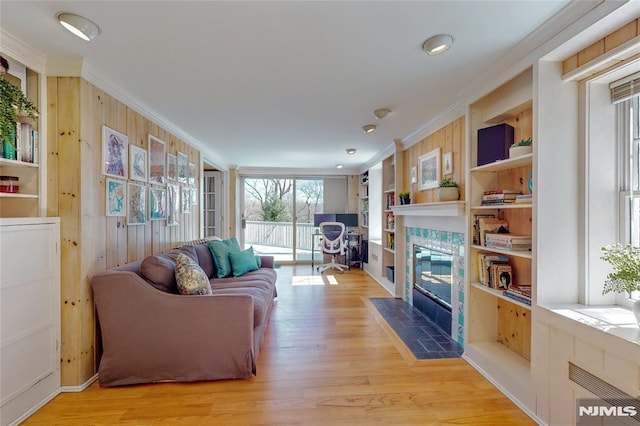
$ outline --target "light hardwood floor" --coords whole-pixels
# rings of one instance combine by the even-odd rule
[[[407,362],[410,357],[398,350],[399,339],[389,338],[389,327],[384,327],[366,302],[368,297],[391,297],[381,287],[359,269],[341,273],[326,272],[319,286],[310,266],[283,267],[278,270],[278,297],[257,366],[257,375],[250,379],[176,384],[166,383],[101,389],[96,382],[83,392],[61,394],[25,421],[25,425],[322,425],[332,424],[353,425],[461,424],[474,425],[525,425],[536,424],[462,359]]]

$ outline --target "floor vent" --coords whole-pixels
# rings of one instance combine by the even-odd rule
[[[636,397],[632,396],[597,377],[573,363],[569,362],[569,379],[613,406],[618,405],[623,401],[625,405],[635,406],[637,415],[632,418],[640,422],[640,400]]]

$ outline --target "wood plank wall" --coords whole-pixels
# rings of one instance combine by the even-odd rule
[[[632,21],[604,37],[573,55],[563,61],[563,74],[566,74],[582,66],[628,41],[636,37],[640,36],[640,18],[637,18]]]
[[[419,157],[439,147],[441,156],[448,152],[453,152],[453,171],[452,178],[459,184],[460,200],[464,200],[465,188],[465,117],[460,117],[422,140],[416,144],[404,150],[402,154],[403,168],[403,179],[397,187],[397,191],[412,191],[412,203],[438,202],[436,189],[419,191],[418,184],[410,184],[411,167],[418,167]]]
[[[178,215],[179,225],[168,227],[165,221],[148,221],[145,225],[127,226],[125,217],[105,217],[105,176],[101,174],[102,154],[102,126],[105,125],[128,136],[128,143],[147,149],[149,133],[164,141],[167,152],[177,155],[178,151],[187,155],[189,162],[196,164],[196,184],[199,188],[200,175],[200,152],[93,85],[78,77],[49,77],[47,81],[48,101],[48,122],[47,215],[61,217],[61,301],[62,327],[61,372],[62,386],[80,386],[96,374],[100,342],[96,332],[96,321],[90,282],[93,275],[110,268],[170,249],[175,243],[198,238],[200,226],[199,206],[191,205],[191,213]]]

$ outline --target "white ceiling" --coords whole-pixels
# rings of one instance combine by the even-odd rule
[[[77,55],[142,105],[180,129],[189,141],[208,147],[204,155],[219,166],[334,169],[338,162],[357,170],[398,139],[405,140],[457,100],[464,89],[493,64],[509,56],[520,42],[570,2],[565,0],[525,1],[254,1],[1,1],[0,6],[1,29],[48,56]],[[90,44],[75,37],[58,25],[55,15],[62,10],[89,17],[101,27],[103,33]],[[429,56],[420,49],[425,38],[440,33],[451,33],[456,44],[442,56]],[[377,123],[371,112],[384,106],[393,112]],[[360,128],[366,124],[378,124],[377,132],[366,136]],[[357,148],[357,155],[347,156],[345,148]]]

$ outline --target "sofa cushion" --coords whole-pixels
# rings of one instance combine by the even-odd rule
[[[265,289],[254,287],[237,287],[233,288],[228,288],[211,291],[213,295],[239,295],[237,294],[249,295],[252,297],[254,304],[254,322],[253,327],[259,327],[266,319],[266,317],[273,299],[272,295]]]
[[[230,264],[231,262],[232,273],[234,277],[238,277],[247,273],[258,269],[258,266],[254,252],[252,247],[247,249],[239,252],[230,251],[229,254]]]
[[[202,295],[211,294],[211,288],[208,277],[199,265],[192,259],[181,253],[176,257],[175,271],[177,286],[179,293],[185,295]]]
[[[209,241],[207,244],[212,254],[216,269],[216,277],[221,278],[232,275],[232,268],[229,257],[229,252],[240,252],[241,250],[238,242],[235,236],[221,241]]]
[[[207,275],[209,279],[217,276],[216,267],[214,261],[211,251],[206,243],[193,246],[196,252],[199,265]]]
[[[169,252],[146,257],[140,264],[140,275],[146,279],[156,288],[162,291],[170,293],[178,293],[177,284],[175,276],[175,262],[178,255],[183,254],[197,262],[197,255],[194,246],[186,246]]]

